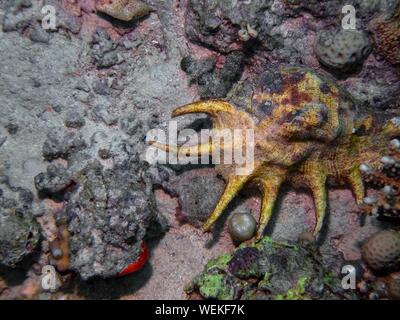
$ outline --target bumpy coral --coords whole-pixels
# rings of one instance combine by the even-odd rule
[[[137,0],[101,0],[97,3],[96,8],[97,10],[117,19],[124,21],[130,21],[135,18],[139,18],[148,15],[150,12],[150,7],[145,3],[141,1]]]
[[[276,35],[272,29],[282,22],[281,14],[283,14],[282,9],[273,8],[273,1],[269,0],[255,0],[244,3],[239,1],[227,1],[205,0],[195,1],[193,0],[189,2],[185,28],[188,36],[192,41],[199,42],[212,47],[219,51],[227,53],[242,47],[248,41],[255,38],[266,48],[271,49],[278,46],[277,43],[282,41],[281,37]]]
[[[393,230],[385,230],[377,233],[365,242],[362,248],[362,255],[363,259],[370,268],[379,273],[385,272],[396,271],[400,270],[400,232]]]
[[[171,152],[176,152],[180,155],[211,155],[217,149],[242,152],[245,147],[254,146],[253,169],[238,174],[238,169],[243,169],[243,164],[216,164],[216,170],[228,181],[224,192],[210,217],[203,227],[205,231],[209,230],[238,192],[250,181],[255,182],[262,191],[262,203],[260,219],[256,238],[260,239],[266,226],[270,220],[281,185],[285,182],[295,187],[305,187],[311,190],[315,203],[316,215],[315,236],[319,234],[324,218],[327,205],[326,183],[348,184],[353,188],[357,203],[362,204],[365,192],[360,169],[361,164],[366,163],[373,168],[381,166],[380,159],[389,149],[387,141],[400,133],[400,128],[391,122],[373,134],[363,134],[364,121],[356,119],[356,110],[351,97],[332,80],[319,75],[308,69],[291,67],[281,69],[279,73],[265,77],[261,76],[258,84],[250,95],[250,104],[247,112],[239,111],[230,103],[220,100],[201,101],[178,108],[172,113],[173,117],[193,113],[207,113],[214,121],[214,129],[240,129],[254,131],[254,141],[247,139],[243,133],[241,143],[214,141],[194,146],[183,146],[179,148],[152,142],[157,148]],[[269,106],[268,113],[263,116],[251,112],[263,104]]]
[[[400,64],[400,3],[397,9],[391,16],[381,15],[376,18],[370,22],[369,26],[373,33],[375,45],[377,52],[389,62],[393,64]]]
[[[322,263],[319,253],[310,248],[302,247],[295,243],[278,242],[266,237],[255,245],[241,246],[230,254],[226,254],[209,261],[202,272],[187,285],[185,289],[189,296],[193,293],[199,293],[203,298],[212,299],[285,299],[289,300],[310,299],[350,299],[355,297],[355,292],[346,293],[342,288],[339,275],[333,270],[331,265]]]
[[[361,166],[364,181],[374,188],[380,188],[380,191],[376,195],[364,198],[364,203],[361,207],[361,211],[370,215],[375,215],[382,219],[390,220],[394,222],[400,222],[400,140],[395,139],[390,142],[391,150],[381,158],[382,167],[377,169],[373,169],[366,165]],[[396,117],[391,120],[397,122]]]
[[[349,30],[344,30],[340,29],[339,31],[323,31],[319,33],[315,47],[315,52],[320,62],[328,68],[341,71],[348,71],[353,69],[357,66],[361,64],[371,51],[371,45],[367,34],[363,31]]]

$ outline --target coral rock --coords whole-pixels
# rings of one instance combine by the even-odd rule
[[[371,51],[370,41],[366,33],[361,31],[349,30],[340,30],[338,31],[323,31],[319,33],[315,47],[315,52],[320,62],[327,67],[334,70],[343,71],[352,71],[356,66],[361,64]]]
[[[385,230],[377,233],[365,242],[362,248],[362,255],[363,259],[368,266],[376,272],[381,273],[381,272],[398,271],[400,268],[400,234],[398,231],[390,230]]]

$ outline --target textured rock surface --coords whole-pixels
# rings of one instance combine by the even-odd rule
[[[216,177],[214,173],[209,170],[203,171],[202,174],[186,172],[178,176],[172,183],[174,187],[174,190],[178,196],[180,206],[180,210],[178,213],[178,217],[190,223],[200,226],[208,217],[210,210],[212,210],[216,204],[219,197],[223,193],[224,184],[223,180]]]
[[[215,70],[216,59],[208,58],[202,61],[196,61],[189,57],[184,58],[181,63],[182,70],[186,72],[190,77],[191,83],[195,83],[198,85],[200,97],[205,99],[210,98],[225,98],[232,87],[232,85],[240,79],[243,68],[243,54],[238,51],[227,54],[226,60],[223,66],[220,70]]]
[[[116,39],[110,28],[97,27],[89,34],[83,33],[86,38],[71,37],[71,33],[79,32],[82,20],[79,16],[55,3],[59,27],[58,32],[48,32],[40,28],[42,1],[34,1],[24,4],[17,1],[1,5],[3,25],[1,55],[10,62],[1,66],[1,93],[3,104],[1,111],[1,174],[9,178],[10,184],[20,185],[35,194],[33,210],[14,218],[9,213],[15,210],[21,211],[20,204],[4,200],[4,215],[9,216],[1,227],[20,224],[20,230],[13,229],[7,234],[12,240],[14,231],[21,234],[18,252],[13,253],[10,243],[4,246],[12,257],[4,256],[4,263],[11,266],[32,251],[38,236],[38,228],[31,216],[44,213],[48,231],[43,232],[47,241],[52,241],[56,237],[51,216],[57,219],[65,219],[69,222],[71,267],[85,279],[95,276],[106,277],[114,276],[137,257],[139,248],[150,226],[152,236],[160,234],[151,181],[146,176],[147,166],[139,158],[145,147],[145,136],[149,128],[168,118],[168,110],[178,103],[184,104],[193,95],[188,89],[180,68],[181,55],[169,58],[161,48],[168,39],[163,37],[159,17],[154,15],[143,21],[144,26],[127,36]],[[35,41],[22,32],[23,28],[37,26],[47,36],[48,41]],[[29,222],[32,222],[32,246],[23,240],[31,232]],[[90,20],[92,12],[83,7],[83,16]],[[153,55],[138,61],[139,57],[150,50]],[[146,30],[150,24],[153,31],[150,35]],[[143,37],[146,41],[143,45],[137,40]],[[89,20],[85,20],[84,32],[88,27]],[[79,22],[79,28],[68,23]],[[72,20],[64,21],[64,13]],[[15,59],[15,69],[9,59]],[[90,217],[82,208],[93,213]],[[157,40],[153,34],[162,35]],[[160,94],[166,98],[158,101]],[[89,175],[93,180],[85,178],[85,174]],[[149,103],[153,109],[149,112]]]
[[[156,223],[155,205],[151,191],[151,186],[141,177],[143,170],[140,165],[124,163],[112,169],[104,169],[100,163],[92,163],[78,173],[76,180],[79,188],[70,195],[63,213],[68,221],[71,238],[70,243],[71,269],[78,271],[84,280],[94,276],[108,277],[115,276],[129,264],[137,259],[140,252],[140,246],[150,225]]]
[[[395,11],[390,14],[382,14],[371,21],[369,26],[373,33],[374,39],[376,46],[377,53],[389,62],[395,65],[400,64],[400,2],[395,10]]]

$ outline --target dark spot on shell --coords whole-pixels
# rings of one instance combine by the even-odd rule
[[[272,93],[277,93],[282,92],[283,88],[283,81],[281,75],[268,70],[259,76],[259,84],[261,91],[268,91]]]
[[[285,99],[287,98],[284,99],[281,101],[283,105],[286,105],[290,103],[289,99]]]
[[[270,115],[269,114],[271,113],[272,103],[271,101],[265,101],[265,102],[258,105],[258,110],[264,114]]]
[[[325,94],[329,94],[330,90],[329,85],[326,83],[324,82],[320,84],[320,88],[321,92]]]
[[[297,86],[293,86],[290,90],[290,98],[289,102],[293,105],[298,105],[303,102],[309,102],[311,101],[311,97],[308,94],[299,92]]]
[[[291,74],[290,75],[290,80],[291,78],[290,82],[293,82],[297,83],[299,82],[304,78],[305,74],[304,72],[295,72]]]

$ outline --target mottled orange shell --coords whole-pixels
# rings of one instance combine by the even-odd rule
[[[371,132],[371,118],[358,119],[355,104],[350,95],[333,80],[328,77],[320,75],[308,68],[288,67],[272,72],[266,72],[253,82],[251,91],[246,99],[247,103],[239,110],[230,103],[220,100],[199,101],[175,109],[172,116],[179,116],[191,113],[205,113],[211,116],[215,129],[250,129],[254,131],[254,141],[247,141],[243,136],[239,145],[219,141],[201,145],[176,147],[154,143],[159,149],[186,154],[210,155],[218,147],[245,150],[250,142],[254,147],[254,167],[249,173],[237,175],[238,164],[219,164],[215,166],[227,182],[225,190],[209,219],[204,225],[204,230],[208,231],[237,193],[249,182],[255,182],[262,192],[262,204],[259,224],[256,239],[261,238],[266,225],[270,219],[281,185],[286,183],[296,187],[308,188],[312,193],[315,202],[316,220],[314,235],[318,235],[323,222],[327,205],[327,187],[328,183],[348,184],[352,187],[357,203],[362,203],[365,194],[360,167],[361,163],[375,168],[380,165],[380,158],[389,148],[389,140],[400,134],[400,127],[395,123],[389,123],[382,129]]]

